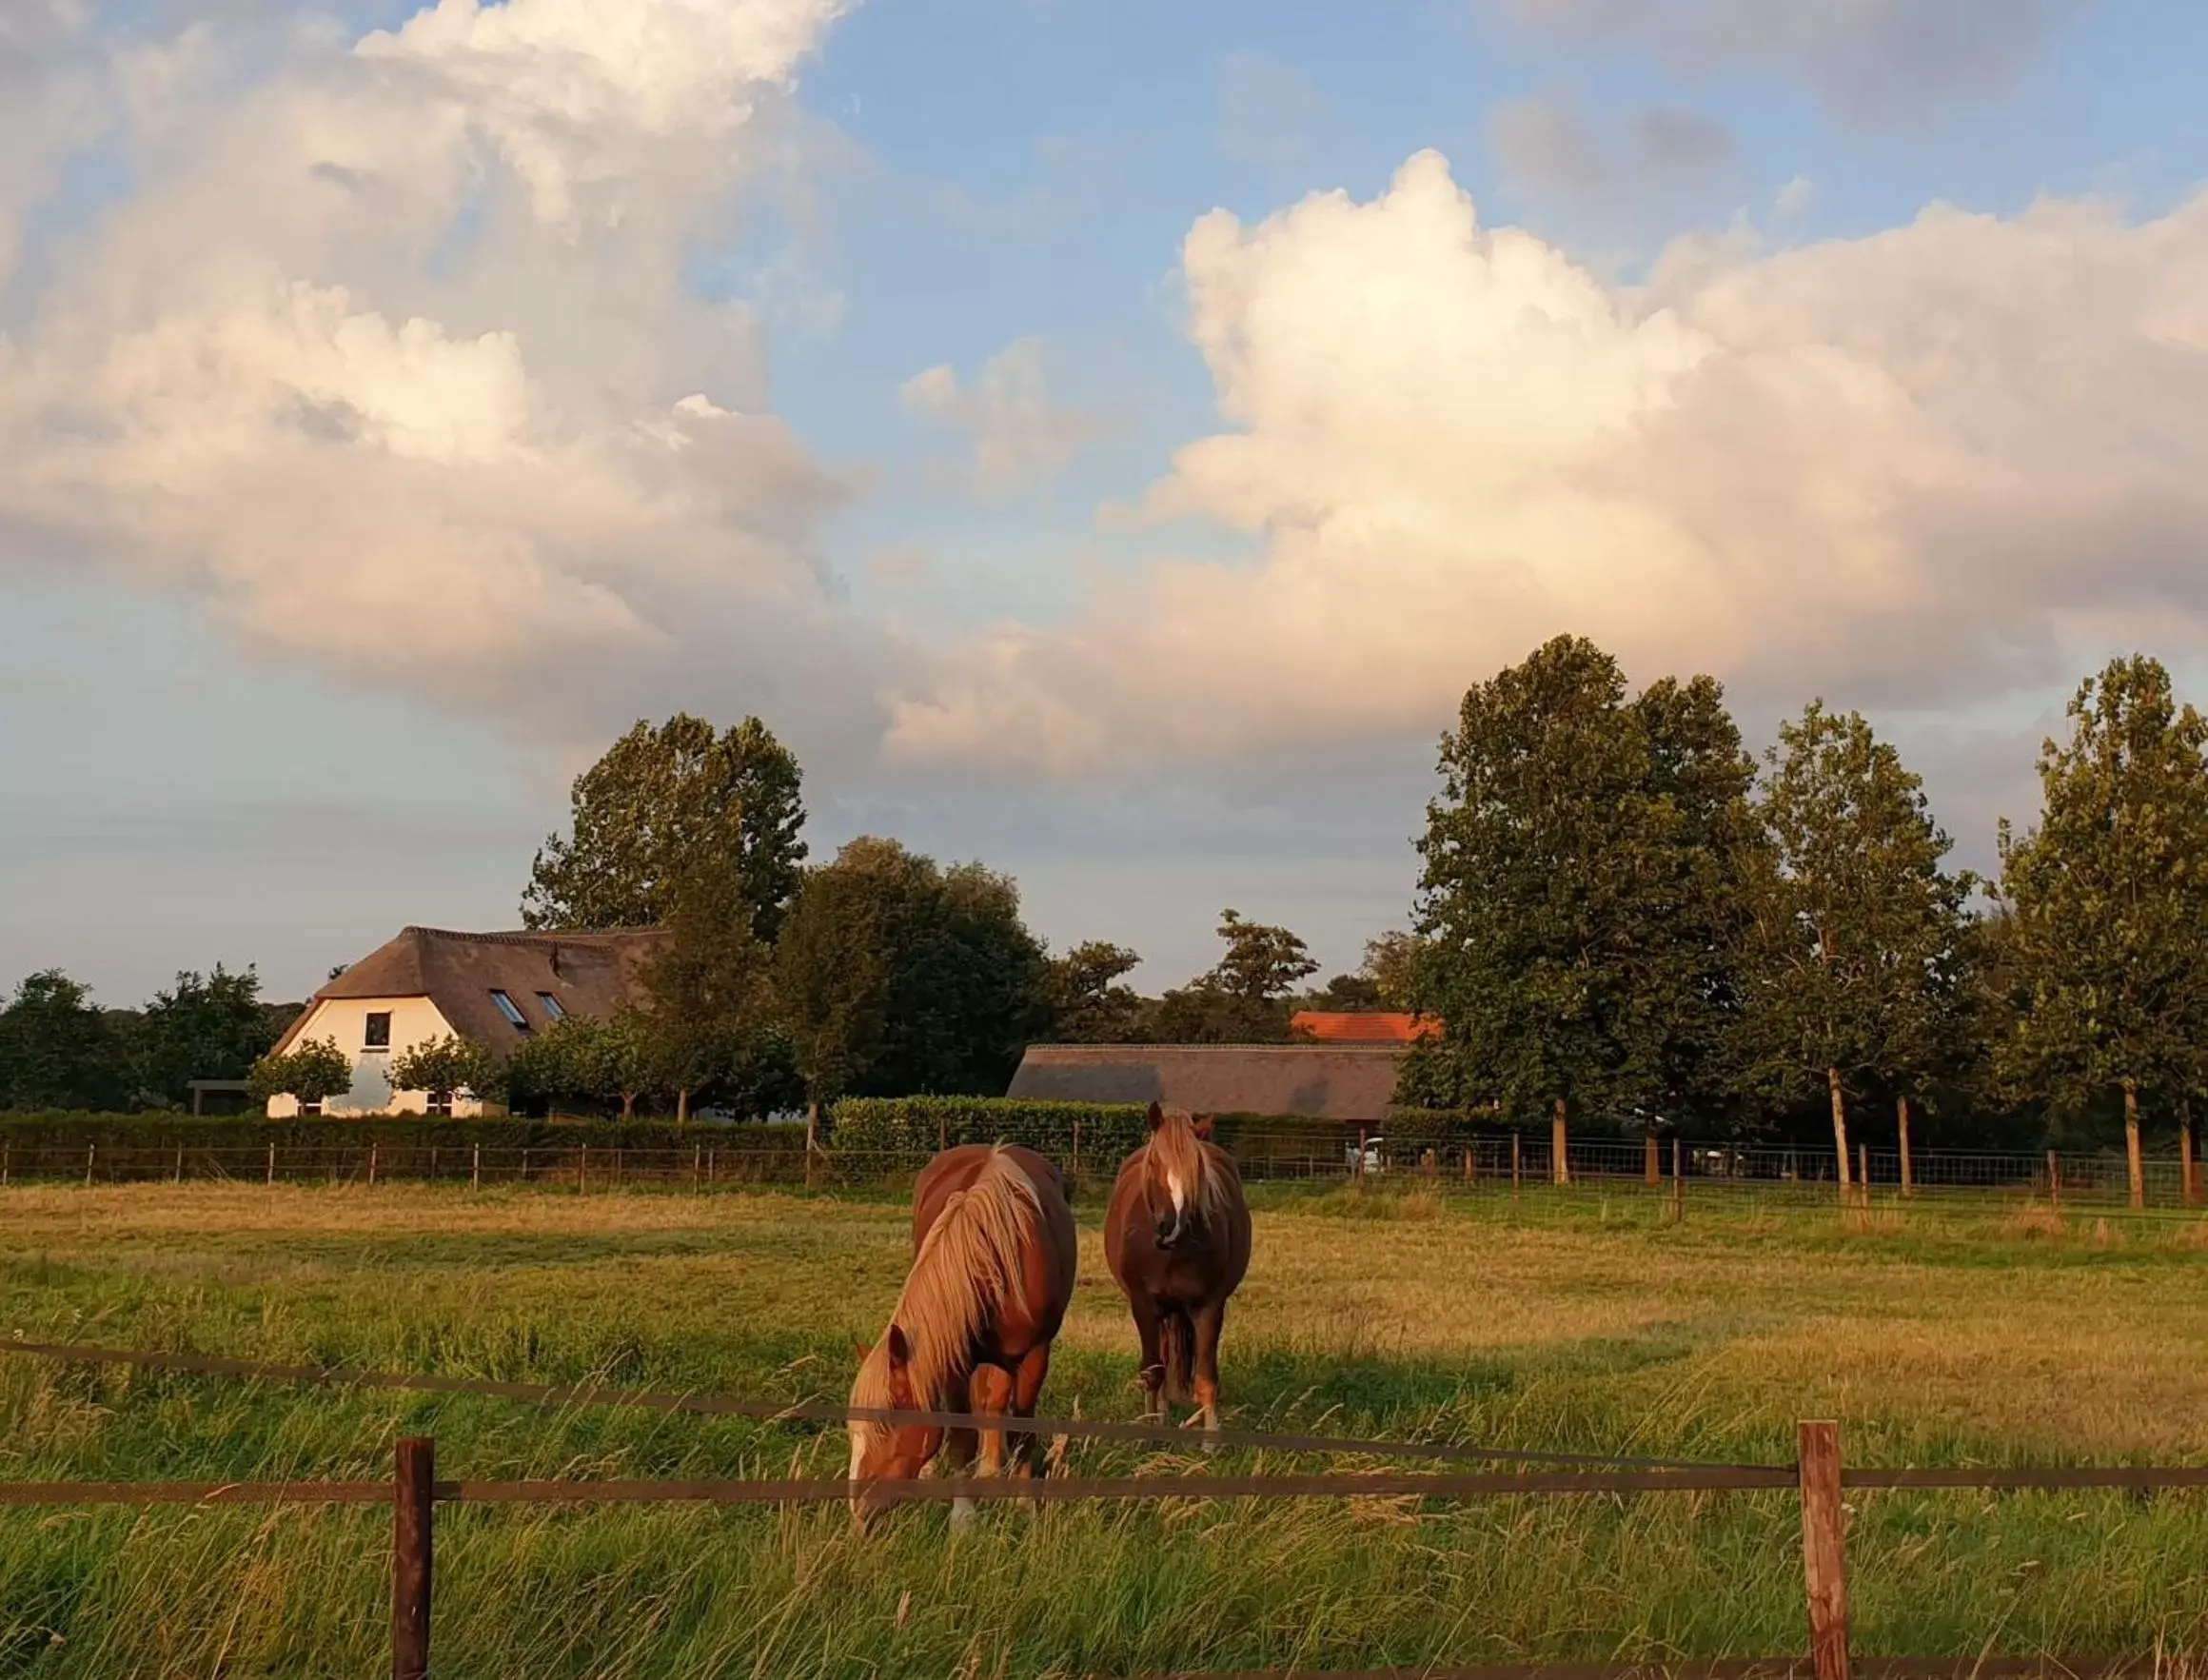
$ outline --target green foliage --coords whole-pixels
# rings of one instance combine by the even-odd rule
[[[1900,1096],[1921,1095],[1931,1082],[1962,1024],[1973,876],[1943,870],[1950,841],[1933,820],[1919,779],[1858,714],[1834,715],[1812,702],[1799,721],[1783,725],[1756,807],[1762,843],[1746,855],[1745,901],[1751,912],[1744,944],[1744,1005],[1736,1037],[1744,1077],[1751,1087],[1786,1099],[1826,1090],[1843,1167],[1848,1156],[1843,1096],[1862,1093],[1866,1079]]]
[[[392,1057],[388,1072],[392,1091],[422,1091],[433,1098],[464,1095],[494,1100],[503,1099],[506,1076],[505,1064],[494,1052],[478,1042],[456,1035],[425,1041]]]
[[[1418,1008],[1419,967],[1427,943],[1417,934],[1396,929],[1366,942],[1360,976],[1370,983],[1378,1005],[1398,1012]]]
[[[810,1100],[825,1102],[848,1096],[993,1092],[1002,1090],[1024,1049],[1048,1024],[1047,961],[1041,946],[1021,921],[1016,888],[1011,880],[972,862],[945,869],[892,840],[862,837],[846,845],[832,863],[809,871],[777,945],[774,975],[784,1021]]]
[[[332,1038],[300,1040],[287,1053],[265,1055],[254,1063],[248,1076],[248,1092],[258,1102],[287,1094],[302,1103],[319,1103],[350,1092],[352,1081],[352,1062]]]
[[[529,928],[603,928],[657,926],[670,918],[677,882],[713,872],[724,875],[750,912],[749,926],[758,938],[772,940],[798,884],[805,847],[798,836],[804,820],[798,762],[756,717],[717,735],[709,721],[680,713],[656,729],[641,721],[572,785],[572,839],[549,838],[537,855],[522,912]]]
[[[2016,1091],[2046,1099],[2060,1113],[2076,1114],[2110,1091],[2159,1095],[2168,1109],[2208,1088],[2208,725],[2191,704],[2178,706],[2167,672],[2152,658],[2119,659],[2081,685],[2068,709],[2073,730],[2069,743],[2044,742],[2039,764],[2044,806],[2040,827],[2021,840],[2003,831],[2001,893],[2008,914],[2003,959],[2015,1013],[2000,1047],[2000,1064]]]
[[[631,1005],[605,1018],[568,1015],[517,1047],[506,1060],[505,1077],[509,1102],[522,1104],[538,1101],[601,1110],[618,1107],[623,1121],[633,1117],[641,1102],[674,1097],[676,1069],[669,1067],[664,1047],[644,1013]]]
[[[833,1111],[832,1143],[838,1150],[927,1155],[945,1145],[1020,1143],[1060,1159],[1068,1155],[1076,1122],[1080,1127],[1083,1158],[1115,1163],[1141,1144],[1147,1135],[1147,1107],[1134,1104],[1095,1104],[950,1097],[911,1097],[885,1098],[845,1098]]]
[[[1054,1038],[1066,1043],[1121,1043],[1140,1041],[1145,1030],[1146,1002],[1133,988],[1118,982],[1141,961],[1137,952],[1104,940],[1080,943],[1049,962],[1046,982]]]
[[[1700,1070],[1720,1030],[1727,997],[1721,904],[1728,863],[1712,846],[1743,784],[1737,740],[1713,681],[1661,686],[1630,704],[1615,661],[1585,640],[1561,636],[1465,696],[1458,727],[1442,743],[1443,796],[1429,806],[1418,931],[1429,945],[1415,971],[1420,1004],[1444,1018],[1445,1039],[1414,1055],[1405,1094],[1453,1108],[1494,1102],[1517,1117],[1564,1102],[1614,1120],[1664,1111],[1706,1084]]]
[[[1159,1042],[1210,1043],[1285,1042],[1289,1036],[1291,988],[1318,969],[1302,939],[1285,927],[1247,921],[1234,908],[1223,909],[1217,932],[1228,947],[1217,966],[1184,987],[1168,990],[1153,1008],[1150,1036]]]
[[[89,1000],[89,990],[54,968],[25,978],[0,1015],[0,1109],[115,1107],[128,1096],[121,1069],[121,1045],[113,1026]]]
[[[158,992],[138,1017],[129,1034],[131,1074],[137,1098],[152,1106],[188,1107],[188,1082],[196,1078],[233,1079],[247,1077],[254,1063],[276,1042],[288,1020],[275,1021],[270,1008],[260,1001],[258,973],[251,967],[232,975],[218,961],[210,974],[180,971],[170,991]]]
[[[793,1105],[800,1097],[787,1036],[782,1030],[772,988],[772,951],[754,931],[756,912],[739,876],[709,864],[677,876],[665,924],[668,939],[643,978],[648,1009],[634,1025],[643,1036],[656,1087],[674,1091],[680,1114],[695,1106],[718,1104],[749,1115]]]

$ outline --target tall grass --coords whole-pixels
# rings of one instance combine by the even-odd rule
[[[1521,1200],[1368,1187],[1259,1195],[1256,1261],[1228,1328],[1226,1394],[1235,1424],[1726,1460],[1787,1458],[1797,1416],[1840,1415],[1851,1462],[2202,1461],[2208,1336],[2197,1223],[2006,1231],[2002,1214],[1910,1209],[1856,1231],[1837,1212],[1697,1212],[1674,1227],[1655,1202],[1592,1191]],[[908,1510],[862,1543],[840,1510],[456,1508],[440,1515],[436,1641],[443,1671],[468,1676],[1011,1675],[1762,1654],[1804,1645],[1796,1503],[1765,1493],[1587,1499],[996,1509],[954,1541],[939,1509]],[[903,1276],[908,1232],[898,1205],[788,1196],[617,1196],[194,1187],[16,1192],[0,1200],[0,1334],[561,1382],[584,1377],[801,1398],[839,1395]],[[397,1434],[432,1432],[448,1477],[839,1474],[839,1435],[731,1419],[229,1381],[0,1357],[0,1479],[382,1476]],[[0,1675],[361,1675],[386,1662],[388,1513],[307,1509],[0,1512]],[[1856,1497],[1850,1544],[1859,1650],[1914,1654],[2187,1651],[2208,1645],[2208,1500],[1915,1492]],[[1046,1401],[1092,1416],[1134,1413],[1133,1339],[1086,1206],[1082,1282]],[[1326,1461],[1075,1444],[1076,1472],[1321,1468]]]

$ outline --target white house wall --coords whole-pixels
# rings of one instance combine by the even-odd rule
[[[439,1009],[425,997],[384,998],[333,998],[317,1003],[291,1045],[294,1049],[308,1039],[332,1039],[352,1063],[352,1091],[323,1104],[325,1115],[426,1114],[427,1092],[392,1090],[387,1074],[392,1058],[425,1042],[453,1035],[454,1030]],[[368,1050],[365,1044],[367,1015],[387,1012],[391,1018],[389,1051]],[[452,1105],[455,1118],[503,1113],[501,1105],[457,1096]],[[270,1098],[266,1109],[269,1118],[294,1118],[299,1113],[298,1099],[286,1095]]]

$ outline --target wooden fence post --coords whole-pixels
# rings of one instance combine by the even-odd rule
[[[1081,1121],[1076,1117],[1072,1121],[1071,1154],[1069,1178],[1073,1180],[1078,1180],[1080,1165]]]
[[[272,1188],[275,1181],[276,1155],[276,1145],[272,1140],[267,1149],[266,1177],[266,1183]]]
[[[96,1154],[96,1144],[88,1146],[85,1184],[89,1189],[93,1183]]]
[[[703,1151],[701,1145],[694,1145],[693,1173],[693,1186],[694,1194],[702,1192],[702,1171]]]
[[[430,1438],[407,1437],[397,1442],[395,1460],[392,1602],[392,1673],[395,1680],[428,1680],[433,1570],[434,1446]]]
[[[1368,1129],[1360,1125],[1358,1136],[1356,1156],[1352,1171],[1352,1176],[1360,1179],[1364,1176],[1366,1169],[1366,1154],[1368,1142]]]
[[[1817,1680],[1849,1680],[1848,1619],[1844,1530],[1838,1424],[1804,1420],[1798,1427],[1804,1556],[1813,1660]]]
[[[2058,1153],[2050,1149],[2047,1153],[2047,1183],[2051,1206],[2059,1210],[2060,1197],[2060,1176]]]
[[[1659,1186],[1661,1178],[1659,1141],[1653,1129],[1645,1132],[1644,1168],[1646,1184],[1650,1187]]]
[[[1466,1141],[1463,1167],[1463,1179],[1468,1188],[1476,1186],[1477,1179],[1476,1165],[1476,1140],[1468,1136]]]
[[[0,1188],[5,1188],[9,1185],[10,1172],[9,1145],[0,1145]]]
[[[1867,1215],[1870,1209],[1870,1181],[1867,1144],[1859,1144],[1858,1184],[1863,1210]]]
[[[709,1184],[718,1184],[718,1153],[717,1148],[708,1151],[707,1159],[707,1180]]]
[[[1522,1139],[1520,1135],[1514,1131],[1511,1136],[1511,1173],[1512,1194],[1514,1201],[1519,1197],[1522,1178]]]
[[[528,1183],[529,1174],[529,1150],[528,1146],[523,1146],[521,1152],[521,1158],[519,1172],[520,1181],[524,1184]]]
[[[479,1141],[472,1146],[471,1172],[471,1191],[481,1192],[481,1145]]]
[[[371,1142],[368,1165],[367,1184],[372,1190],[377,1184],[379,1159],[377,1143]]]
[[[1684,1207],[1683,1148],[1681,1140],[1675,1136],[1672,1140],[1671,1162],[1672,1193],[1672,1216],[1675,1223],[1684,1222]]]
[[[587,1191],[587,1175],[589,1147],[586,1143],[581,1146],[581,1160],[579,1168],[579,1195]]]

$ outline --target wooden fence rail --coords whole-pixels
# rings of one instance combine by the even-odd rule
[[[956,1478],[866,1483],[859,1490],[868,1505],[949,1502],[1207,1499],[1434,1498],[1603,1495],[1796,1488],[1800,1494],[1810,1667],[1817,1680],[1854,1680],[1849,1650],[1843,1493],[1848,1488],[2142,1489],[2208,1486],[2208,1467],[2153,1467],[1921,1470],[1843,1468],[1837,1424],[1815,1420],[1799,1425],[1797,1465],[1426,1474],[1222,1475],[1019,1479]],[[627,1504],[679,1502],[742,1505],[845,1502],[856,1490],[845,1480],[622,1481],[439,1481],[432,1440],[412,1436],[398,1443],[389,1482],[334,1481],[0,1484],[0,1507],[75,1505],[389,1504],[393,1507],[392,1671],[397,1680],[428,1680],[436,1508],[451,1504]],[[2078,1674],[2127,1669],[2125,1662],[2046,1660],[2033,1673]],[[1463,1672],[1528,1680],[1581,1672],[1579,1669],[1524,1665]],[[1795,1673],[1800,1658],[1746,1659],[1728,1673]],[[1664,1665],[1608,1665],[1584,1670],[1607,1677],[1660,1672]],[[1890,1664],[1866,1664],[1866,1674],[1901,1672]],[[1716,1673],[1710,1664],[1685,1668]]]

